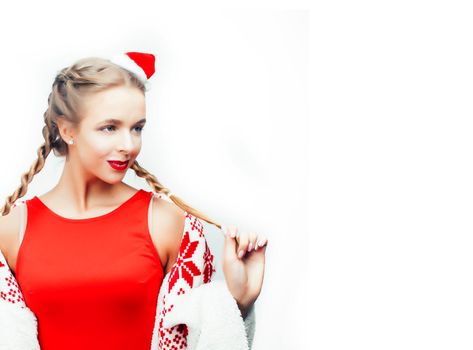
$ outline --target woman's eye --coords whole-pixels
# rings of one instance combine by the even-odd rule
[[[105,130],[109,128],[114,128],[114,126],[110,125],[108,126],[106,126],[101,129],[101,130]]]
[[[110,129],[108,128],[113,128],[114,131],[115,127],[116,126],[110,125],[108,126],[106,126],[100,129],[101,131],[106,130]],[[139,126],[134,128],[139,130],[137,131],[141,133],[144,127],[143,126]]]

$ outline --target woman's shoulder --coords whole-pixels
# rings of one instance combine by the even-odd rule
[[[154,242],[159,242],[160,250],[163,251],[166,256],[167,266],[169,268],[173,265],[177,257],[182,238],[182,234],[184,230],[186,217],[186,212],[169,199],[164,195],[155,193],[152,200],[152,226],[150,232]]]
[[[10,211],[6,216],[0,215],[0,250],[8,262],[11,257],[11,253],[18,242],[18,238],[20,227],[20,210],[19,203],[16,203],[16,205],[11,207]]]
[[[186,212],[183,210],[173,202],[168,200],[168,198],[158,194],[153,195],[153,206],[152,210],[154,229],[159,231],[160,235],[164,237],[167,240],[176,240],[176,236],[179,236],[182,232],[184,225],[186,216]]]

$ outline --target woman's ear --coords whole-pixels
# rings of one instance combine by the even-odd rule
[[[69,121],[67,121],[63,115],[58,116],[58,117],[56,122],[60,136],[64,142],[68,143],[70,139],[74,139],[74,132],[73,134],[74,129],[72,125]]]

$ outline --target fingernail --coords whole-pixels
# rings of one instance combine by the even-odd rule
[[[248,250],[249,253],[252,249],[252,243],[249,243]]]
[[[241,258],[243,257],[244,253],[243,249],[242,251],[241,249],[239,253],[238,252],[238,257]]]
[[[235,231],[232,230],[231,232],[231,236],[232,238],[236,237],[236,235]]]

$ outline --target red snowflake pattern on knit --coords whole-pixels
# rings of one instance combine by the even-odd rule
[[[9,267],[3,254],[0,251],[0,298],[10,303],[19,305],[20,307],[25,308],[26,306],[23,296],[18,284]],[[12,209],[21,204],[25,204],[25,200],[19,199],[12,204],[11,209]]]
[[[18,304],[19,306],[24,308],[25,306],[23,295],[15,278],[10,270],[5,258],[0,251],[0,298],[12,304]]]
[[[4,281],[2,281],[2,283],[6,283],[7,291],[0,291],[0,298],[13,304],[25,302],[22,294],[19,289],[18,285],[12,276],[9,277],[4,277]]]
[[[212,274],[216,271],[213,265],[214,256],[212,255],[208,245],[206,241],[205,243],[204,264],[204,283],[207,283],[211,281]]]
[[[170,275],[170,280],[169,284],[168,293],[170,293],[175,284],[179,278],[183,278],[187,282],[192,289],[194,276],[198,276],[201,275],[201,272],[192,259],[197,247],[199,243],[198,241],[190,241],[189,233],[187,230],[184,234],[180,248],[180,252],[175,264],[172,269]]]
[[[211,281],[212,274],[216,271],[213,265],[214,257],[210,250],[204,235],[204,227],[201,221],[196,217],[185,211],[185,224],[178,256],[169,274],[168,279],[167,294],[163,296],[163,303],[158,322],[158,333],[159,337],[158,346],[158,350],[183,350],[187,349],[187,341],[188,329],[185,324],[179,324],[171,328],[167,328],[163,327],[163,321],[167,314],[172,311],[174,302],[178,302],[177,297],[203,284]]]

